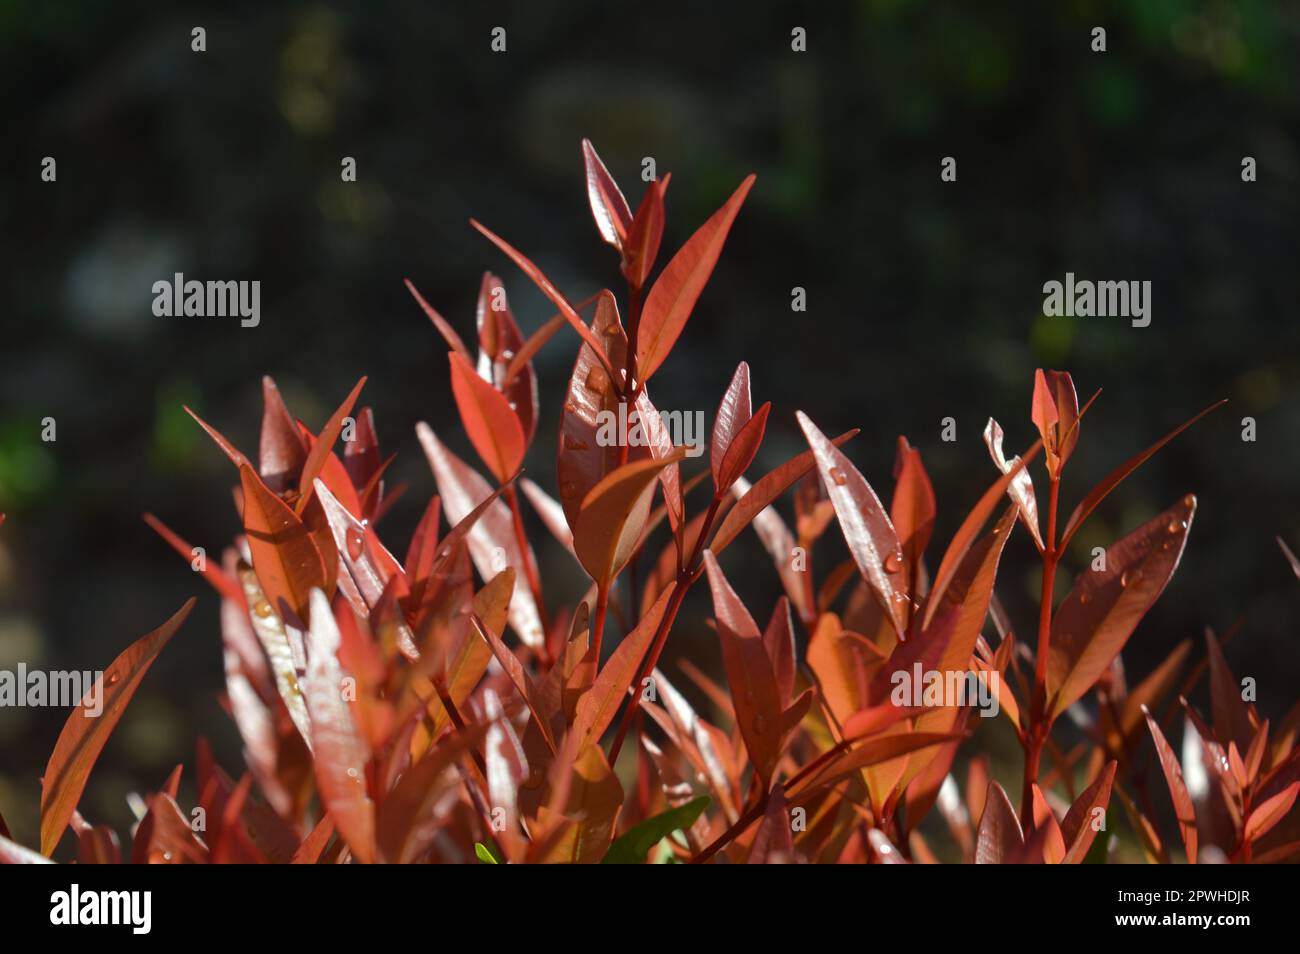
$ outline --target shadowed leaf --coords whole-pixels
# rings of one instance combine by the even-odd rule
[[[1166,783],[1172,799],[1188,861],[1191,865],[1197,863],[1197,831],[1195,809],[1185,781],[1182,769],[1175,754],[1158,725],[1144,706],[1143,711],[1157,752]]]
[[[95,762],[147,671],[160,652],[192,610],[195,601],[192,597],[164,624],[136,641],[112,662],[74,709],[65,723],[43,774],[40,816],[41,854],[48,857],[57,845],[77,804]]]
[[[978,825],[975,864],[999,864],[1007,862],[1019,854],[1024,846],[1024,836],[1017,816],[1004,789],[995,781],[990,781],[984,801],[984,809]]]
[[[1053,718],[1087,692],[1110,665],[1141,620],[1161,594],[1180,561],[1197,502],[1189,495],[1105,550],[1105,570],[1090,569],[1081,574],[1052,620],[1047,676],[1049,711]]]

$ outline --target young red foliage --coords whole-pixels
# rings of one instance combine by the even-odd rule
[[[256,466],[213,427],[197,419],[239,471],[237,538],[220,565],[200,568],[220,597],[228,709],[243,742],[248,771],[237,782],[200,746],[197,796],[212,825],[205,841],[188,829],[175,774],[146,796],[132,859],[221,863],[713,861],[1072,863],[1139,854],[1165,859],[1174,825],[1190,862],[1212,849],[1234,862],[1300,858],[1294,806],[1300,789],[1300,708],[1272,723],[1239,693],[1222,644],[1209,634],[1205,662],[1177,686],[1192,647],[1184,640],[1129,689],[1121,659],[1131,640],[1157,640],[1154,607],[1183,557],[1196,500],[1191,494],[1110,546],[1057,606],[1052,583],[1081,524],[1133,470],[1214,406],[1134,456],[1086,492],[1058,534],[1060,478],[1074,457],[1089,452],[1073,380],[1065,371],[1037,372],[1029,404],[1040,440],[1008,460],[1002,430],[991,418],[984,435],[997,475],[965,513],[942,516],[919,449],[898,438],[890,509],[840,448],[857,430],[830,441],[802,412],[795,417],[809,448],[749,483],[742,476],[760,456],[772,406],[752,407],[749,365],[740,362],[715,416],[706,468],[694,467],[663,426],[645,384],[670,355],[711,276],[754,179],[750,175],[651,280],[665,224],[668,175],[649,184],[634,213],[589,141],[582,145],[587,198],[601,237],[619,251],[628,327],[610,290],[576,306],[512,245],[474,223],[534,281],[560,312],[525,336],[510,312],[500,280],[486,272],[478,288],[477,355],[407,281],[449,351],[451,401],[491,480],[454,455],[426,424],[416,427],[436,487],[404,552],[390,548],[375,525],[391,503],[371,409],[353,413],[364,377],[316,435],[296,421],[268,376]],[[76,811],[95,760],[145,672],[193,603],[114,661],[104,679],[105,717],[92,721],[74,709],[44,773],[39,854],[14,843],[0,820],[0,862],[44,862],[72,823],[81,863],[111,863],[122,856],[116,834]],[[522,482],[544,525],[589,576],[538,566],[514,488],[540,421],[534,359],[566,323],[581,335],[558,410],[557,481]],[[968,678],[997,702],[1023,752],[1020,810],[996,780],[972,718],[986,710],[968,698],[899,692],[917,674]],[[708,704],[695,709],[660,666],[693,586],[707,575],[717,650],[680,664]],[[1001,605],[1002,564],[1028,555],[1043,566],[1036,642]],[[750,610],[717,560],[750,524],[777,568],[738,590],[784,594]],[[1207,669],[1212,718],[1207,723],[1188,702],[1182,765],[1162,726]],[[603,440],[604,415],[633,407],[646,441]],[[1173,809],[1147,789],[1155,768],[1141,742],[1144,720]],[[187,562],[195,551],[153,517],[145,518]],[[927,563],[937,525],[958,527],[937,561]],[[1041,507],[1029,469],[1044,450],[1046,499]],[[828,554],[822,537],[835,519],[848,553]],[[917,827],[937,806],[950,838]],[[795,486],[794,523],[777,509]],[[1019,522],[1032,541],[1008,542]],[[636,757],[618,758],[630,738]]]

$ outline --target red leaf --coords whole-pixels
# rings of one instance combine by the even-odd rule
[[[113,661],[74,709],[66,721],[43,774],[41,806],[41,855],[49,856],[57,845],[83,791],[90,771],[149,667],[192,610],[195,601],[192,597],[163,625],[137,640]]]
[[[902,605],[909,598],[902,585],[903,553],[892,524],[882,504],[863,476],[802,412],[797,412],[797,418],[816,457],[818,469],[833,505],[851,555],[863,578],[874,592],[899,636],[905,632],[906,613]]]
[[[1090,689],[1107,668],[1164,589],[1179,563],[1195,510],[1195,497],[1190,495],[1105,550],[1105,571],[1088,570],[1082,573],[1052,620],[1047,679],[1049,713],[1053,719]]]
[[[548,748],[553,755],[556,750],[556,744],[551,732],[549,715],[536,685],[521,661],[502,641],[494,629],[476,615],[473,619],[474,627],[491,651],[529,709]],[[502,574],[512,574],[508,579],[513,586],[513,570],[507,569]]]
[[[185,411],[201,426],[234,464],[238,468],[247,464],[251,466],[251,462],[227,439],[218,431],[206,422],[187,406],[183,406]]]
[[[1284,790],[1264,801],[1252,811],[1246,822],[1244,839],[1249,842],[1256,842],[1286,816],[1293,806],[1300,791],[1300,781],[1291,784]]]
[[[588,493],[580,506],[574,529],[574,550],[579,560],[597,585],[607,587],[631,557],[649,513],[656,481],[664,468],[684,458],[685,449],[677,449],[668,457],[652,458],[626,464],[609,474]]]
[[[894,495],[891,502],[890,513],[906,562],[910,568],[919,564],[930,538],[936,512],[936,504],[932,486],[918,450],[910,446],[905,437],[898,437]],[[909,592],[916,587],[908,586]]]
[[[439,781],[460,758],[482,741],[488,731],[488,723],[479,723],[445,740],[430,750],[404,773],[379,806],[376,830],[381,856],[388,863],[408,864],[417,860],[428,848],[437,834],[437,828],[429,823],[446,791],[447,783],[439,786]]]
[[[793,694],[797,666],[793,622],[791,615],[789,598],[782,596],[778,600],[770,620],[763,634],[763,643],[770,659],[781,699],[789,700]]]
[[[1063,550],[1085,520],[1100,503],[1125,479],[1143,463],[1182,432],[1210,412],[1227,403],[1226,398],[1206,408],[1167,434],[1148,448],[1117,467],[1088,492],[1072,513],[1061,535],[1058,551]]]
[[[984,810],[978,826],[975,864],[1002,864],[1019,855],[1024,846],[1024,836],[1017,816],[1004,789],[995,781],[990,781],[984,803]]]
[[[269,490],[248,464],[240,467],[244,501],[244,525],[254,569],[273,611],[284,619],[286,606],[301,622],[307,619],[308,594],[312,588],[331,589],[325,564],[320,552],[303,522],[292,509]]]
[[[1170,792],[1189,864],[1197,863],[1197,833],[1195,808],[1184,779],[1183,773],[1177,757],[1156,722],[1144,706],[1143,711],[1156,749],[1167,786]]]
[[[1045,549],[1040,530],[1036,498],[1031,477],[1027,469],[1020,469],[1006,490],[1018,507],[1021,518],[1034,540],[1040,552]],[[995,464],[1004,475],[1020,460],[1016,458],[1009,462],[1005,458],[1002,446],[1004,436],[1001,426],[991,417],[984,431],[984,439]]]
[[[711,551],[706,550],[704,556],[722,648],[723,659],[739,729],[762,790],[767,790],[779,759],[783,740],[782,709],[775,673],[756,624],[728,582]]]
[[[303,841],[291,859],[292,864],[317,864],[335,829],[332,817],[326,812],[319,820],[313,829]]]
[[[303,682],[303,690],[310,716],[315,774],[323,805],[332,817],[341,835],[359,862],[368,864],[374,860],[374,806],[367,792],[367,768],[370,758],[369,746],[355,725],[346,693],[345,676],[337,657],[341,636],[329,602],[323,592],[318,589],[312,591],[307,670]]]
[[[301,472],[298,489],[301,496],[296,508],[299,515],[303,513],[308,503],[313,482],[321,473],[343,426],[344,419],[348,417],[367,379],[363,376],[357,383],[342,404],[336,410],[316,438]]]
[[[728,448],[720,466],[718,476],[721,482],[718,486],[720,490],[728,489],[744,474],[757,454],[762,442],[771,408],[770,402],[765,402],[740,430]]]
[[[468,361],[472,360],[470,353],[461,338],[444,318],[426,302],[409,279],[403,279],[406,287],[429,318],[452,350],[462,356]]]
[[[576,309],[539,269],[534,263],[490,230],[472,218],[469,223],[512,259],[552,302],[588,345],[595,350],[597,358],[609,374],[614,375],[614,370],[601,350],[599,342],[591,330],[586,325]]]
[[[317,481],[315,491],[339,555],[363,602],[357,612],[363,616],[378,606],[391,581],[397,579],[397,596],[406,596],[408,592],[402,568],[396,559],[381,543],[371,527],[351,514],[333,495],[323,481]],[[408,642],[403,648],[408,651],[413,646]]]
[[[664,226],[664,198],[671,176],[666,174],[662,179],[650,182],[634,218],[622,250],[623,256],[622,271],[631,288],[642,289],[657,258]]]
[[[732,224],[756,178],[750,174],[719,210],[694,233],[663,270],[648,294],[642,313],[637,339],[637,367],[641,381],[648,381],[668,355],[683,329],[715,266]]]
[[[616,380],[602,367],[592,346],[584,344],[579,350],[561,413],[557,473],[560,500],[570,527],[574,528],[581,502],[595,485],[620,465],[620,441],[601,436],[602,423],[628,415],[620,391],[621,371]],[[603,291],[598,298],[592,330],[601,351],[615,365],[622,366],[626,358],[627,343],[613,295]],[[627,463],[650,457],[648,447],[635,445],[628,448]]]
[[[487,271],[482,280],[476,314],[481,350],[478,368],[480,378],[487,380],[497,388],[518,420],[523,433],[525,447],[530,444],[536,430],[538,410],[537,384],[531,363],[525,360],[512,375],[509,368],[525,344],[510,308],[500,278]]]
[[[571,732],[579,739],[597,743],[612,722],[628,692],[655,635],[672,591],[666,591],[619,644],[599,672],[590,690],[579,699]]]
[[[1029,449],[1019,462],[987,489],[954,534],[936,572],[926,603],[923,624],[928,626],[942,601],[944,593],[978,533],[1001,500],[1002,496],[1015,478],[1035,457],[1042,446],[1041,439]]]
[[[722,463],[727,451],[738,433],[751,419],[752,411],[749,367],[743,360],[738,366],[723,396],[715,418],[710,447],[710,463],[715,484],[721,491],[727,488],[720,478]]]
[[[632,223],[632,216],[626,200],[589,140],[584,138],[582,142],[588,196],[594,219],[602,238],[609,244],[622,251]]]
[[[1117,761],[1109,761],[1093,782],[1074,802],[1061,824],[1061,830],[1067,849],[1064,863],[1082,863],[1098,833],[1093,824],[1095,813],[1100,808],[1104,812],[1108,806],[1111,790],[1117,767]]]
[[[1047,467],[1052,477],[1057,477],[1071,454],[1078,437],[1079,410],[1077,395],[1069,373],[1037,369],[1031,418],[1041,434],[1046,450]]]
[[[242,604],[243,596],[238,584],[212,561],[204,557],[202,575],[222,597]],[[194,548],[187,542],[172,531],[152,514],[146,513],[142,515],[145,522],[161,536],[164,540],[192,566],[195,558]]]
[[[361,408],[355,416],[356,424],[352,439],[345,441],[343,463],[353,487],[362,491],[362,498],[367,496],[372,484],[384,470],[392,456],[387,461],[381,462],[378,442],[372,409],[368,406]],[[372,515],[372,507],[357,515],[368,519]]]
[[[277,493],[283,492],[291,486],[291,482],[301,471],[307,459],[307,450],[294,420],[284,403],[276,384],[270,376],[263,376],[263,394],[264,408],[259,445],[259,472],[265,482]]]
[[[505,503],[496,498],[499,494],[474,470],[454,455],[439,441],[427,424],[421,422],[417,427],[417,435],[432,469],[449,522],[457,524],[480,506],[484,508],[476,521],[462,533],[467,533],[469,550],[480,576],[489,580],[508,565],[521,575],[525,573],[525,560],[532,560],[531,548],[526,555],[515,534],[510,510]],[[538,607],[528,586],[517,586],[514,590],[510,605],[510,625],[526,644],[534,648],[543,645],[544,633]],[[450,546],[454,529],[442,543],[442,550]],[[498,547],[504,556],[504,566],[498,558]]]
[[[769,795],[763,819],[755,833],[747,864],[776,864],[791,863],[794,853],[791,819],[783,786],[778,781]]]
[[[1210,680],[1212,723],[1218,742],[1226,747],[1234,742],[1240,751],[1247,751],[1255,734],[1247,705],[1242,698],[1240,684],[1231,671],[1218,641],[1208,627],[1205,633]]]
[[[439,522],[441,509],[441,499],[435,494],[430,500],[412,536],[407,554],[405,569],[413,605],[418,606],[422,604],[422,594],[435,562],[438,551]]]
[[[884,735],[863,741],[829,763],[813,775],[798,785],[798,796],[801,800],[814,791],[833,786],[866,768],[892,761],[916,751],[965,737],[964,733],[928,733],[903,731],[897,734]]]
[[[756,481],[740,498],[735,506],[723,521],[710,543],[710,547],[716,555],[721,553],[759,514],[796,481],[803,477],[817,465],[813,450],[808,450],[797,455]],[[859,429],[853,429],[835,438],[831,443],[838,447],[859,433]]]
[[[454,352],[449,352],[452,390],[466,433],[482,460],[499,483],[509,480],[519,469],[526,449],[524,432],[519,420],[506,397],[491,384],[478,375],[468,362]]]

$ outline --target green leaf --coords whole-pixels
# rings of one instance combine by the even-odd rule
[[[481,843],[475,842],[475,853],[477,857],[482,863],[495,865],[500,863],[489,848]]]
[[[648,853],[659,841],[673,832],[691,826],[711,802],[708,796],[701,796],[676,808],[666,811],[635,826],[614,842],[601,860],[600,864],[643,864]]]

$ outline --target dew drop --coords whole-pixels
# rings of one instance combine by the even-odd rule
[[[511,349],[503,349],[500,355],[500,359],[503,361],[508,362],[515,357],[515,352]]]
[[[352,528],[348,533],[346,541],[348,553],[351,559],[356,560],[360,559],[362,552],[364,540],[363,533]]]
[[[1080,604],[1086,604],[1091,601],[1091,595],[1087,593],[1081,593],[1079,599]]]
[[[1125,570],[1121,573],[1120,580],[1120,585],[1125,588],[1131,581],[1131,575],[1129,570]]]
[[[886,557],[883,563],[883,566],[886,572],[892,574],[898,573],[902,568],[902,561],[900,555],[896,552],[891,552]]]
[[[272,615],[272,609],[269,603],[264,600],[257,602],[254,607],[254,613],[260,618],[266,618]]]
[[[1171,518],[1166,527],[1167,534],[1176,534],[1186,528],[1186,522],[1178,518]]]
[[[120,679],[120,673],[115,671],[108,674],[107,678],[107,682],[109,685],[113,685],[117,683]]]
[[[843,470],[837,467],[832,467],[829,473],[834,483],[838,486],[844,486],[847,482],[847,477]]]
[[[601,366],[593,366],[588,372],[585,379],[585,385],[589,390],[602,393],[609,388],[609,376]]]

